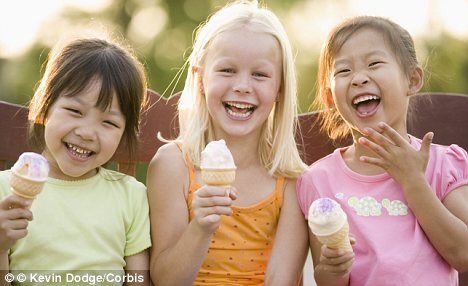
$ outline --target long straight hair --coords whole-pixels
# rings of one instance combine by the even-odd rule
[[[278,42],[281,48],[282,58],[282,79],[279,98],[262,128],[261,136],[258,148],[258,155],[263,166],[274,176],[283,176],[289,178],[297,178],[305,169],[305,165],[300,158],[294,137],[297,124],[297,96],[296,77],[292,49],[284,28],[278,18],[270,11],[265,8],[259,8],[257,1],[238,1],[223,8],[211,16],[204,25],[200,26],[197,32],[192,52],[188,60],[188,72],[184,87],[178,107],[180,132],[177,140],[183,143],[182,150],[184,157],[188,156],[195,165],[199,167],[200,155],[206,144],[215,139],[212,121],[207,109],[204,96],[201,90],[199,74],[192,72],[194,67],[203,67],[205,58],[213,39],[221,33],[241,27],[248,26],[256,31],[266,33],[273,36]]]

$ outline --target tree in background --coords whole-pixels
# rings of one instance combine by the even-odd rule
[[[23,104],[28,102],[40,77],[43,64],[51,47],[62,35],[81,28],[100,26],[105,27],[112,32],[125,38],[133,47],[137,55],[146,67],[149,79],[149,87],[167,96],[182,89],[183,82],[178,81],[178,76],[190,51],[193,30],[213,11],[218,7],[223,6],[226,0],[162,0],[158,1],[148,0],[112,0],[103,10],[91,12],[75,9],[68,9],[50,21],[40,33],[39,40],[22,57],[10,58],[0,58],[0,100]],[[427,79],[424,91],[442,91],[468,94],[468,53],[468,39],[457,39],[445,33],[438,37],[429,39],[419,39],[417,43],[418,53],[426,56],[420,59],[421,63],[426,63]],[[301,57],[297,57],[300,112],[308,111],[315,94],[315,77],[317,69],[318,52],[299,46],[293,41]],[[266,4],[285,19],[288,11],[295,5],[308,0],[267,0]],[[337,1],[337,6],[343,1]]]

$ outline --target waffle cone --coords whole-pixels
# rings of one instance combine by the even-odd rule
[[[235,169],[202,169],[201,172],[202,178],[204,182],[208,185],[217,186],[229,186],[234,182],[235,178]]]
[[[330,235],[326,236],[317,236],[317,239],[328,247],[332,249],[338,249],[346,251],[353,251],[353,250],[350,243],[349,236],[349,226],[347,222],[346,222],[344,226],[341,229],[334,233]]]
[[[12,176],[10,180],[10,184],[12,192],[17,195],[21,197],[29,199],[34,199],[41,192],[44,185],[45,181],[36,181],[28,179],[19,175],[12,171]]]

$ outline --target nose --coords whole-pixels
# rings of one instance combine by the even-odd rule
[[[238,74],[238,75],[233,86],[233,90],[237,93],[245,94],[246,93],[248,94],[252,92],[252,88],[250,74]]]
[[[93,141],[97,139],[97,137],[96,128],[91,124],[83,124],[83,125],[76,127],[74,130],[75,135],[82,138],[85,141]]]
[[[355,86],[361,86],[366,84],[369,82],[369,78],[365,72],[358,72],[353,76],[352,81],[352,85]]]

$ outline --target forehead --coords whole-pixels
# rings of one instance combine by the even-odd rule
[[[237,60],[243,60],[258,62],[265,61],[270,62],[276,65],[280,65],[282,61],[281,56],[281,48],[278,40],[269,33],[256,31],[249,26],[244,26],[244,27],[228,30],[220,33],[214,38],[208,48],[206,59],[208,61],[221,58],[234,58]]]
[[[374,29],[370,28],[362,28],[352,34],[346,39],[341,47],[337,51],[334,57],[336,61],[341,57],[345,56],[354,55],[366,54],[373,53],[382,53],[386,54],[393,55],[392,49],[388,43],[387,38],[380,32]]]
[[[66,93],[59,97],[58,100],[64,100],[76,102],[89,108],[93,107],[97,107],[103,110],[109,110],[120,111],[120,105],[114,90],[109,93],[104,94],[103,91],[102,80],[93,77],[81,91],[74,93]]]

